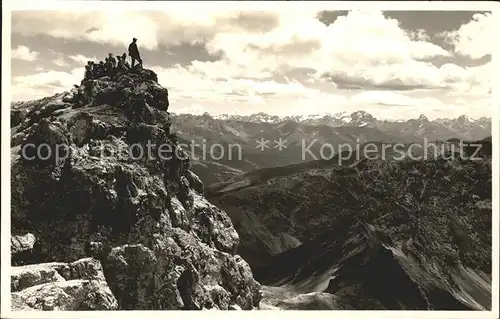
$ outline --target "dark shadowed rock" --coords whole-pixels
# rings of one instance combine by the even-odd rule
[[[280,255],[267,268],[255,271],[266,282],[282,285],[296,291],[294,296],[273,295],[271,286],[264,288],[263,305],[272,305],[289,309],[294,298],[303,310],[319,301],[326,302],[325,295],[303,295],[308,291],[331,294],[330,309],[361,309],[382,310],[386,309],[457,310],[485,310],[491,307],[491,284],[487,274],[477,269],[473,269],[458,263],[444,264],[432,259],[427,253],[414,248],[412,243],[395,241],[382,229],[357,223],[350,227],[339,227],[315,240]],[[280,268],[280,272],[273,270]],[[325,303],[322,307],[329,305]]]
[[[57,121],[47,118],[42,118],[39,122],[33,125],[34,129],[30,133],[25,139],[22,148],[26,151],[22,155],[22,160],[30,162],[29,165],[38,164],[49,165],[61,159],[55,154],[59,154],[61,157],[65,156],[66,148],[71,142],[71,138],[69,134],[68,129],[61,121]]]
[[[492,242],[491,221],[492,181],[490,157],[486,151],[478,160],[437,158],[424,161],[402,161],[362,160],[340,166],[334,162],[320,161],[254,171],[207,189],[207,194],[212,194],[211,202],[227,211],[240,237],[239,253],[251,264],[255,278],[263,285],[282,287],[289,296],[282,292],[263,297],[263,305],[293,309],[306,309],[312,303],[319,307],[333,307],[337,309],[472,309],[483,310],[491,308],[491,246]],[[334,295],[333,300],[323,293]]]
[[[23,109],[16,109],[18,110],[13,110],[11,113],[11,124],[10,122],[11,127],[14,127],[22,123],[25,118],[27,114],[27,110]]]
[[[191,171],[189,169],[186,173],[186,177],[188,181],[191,188],[192,188],[199,193],[202,194],[204,193],[204,185],[200,178],[195,174]]]

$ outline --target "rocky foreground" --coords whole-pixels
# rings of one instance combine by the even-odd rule
[[[261,298],[258,283],[254,280],[249,265],[236,254],[239,238],[229,217],[203,197],[203,183],[189,169],[190,165],[170,131],[168,91],[158,84],[156,74],[150,70],[137,69],[113,79],[105,77],[95,81],[89,103],[82,103],[79,88],[36,101],[15,104],[11,113],[12,247],[12,305],[14,310],[205,309],[252,309],[258,306]],[[170,157],[140,156],[133,144],[145,145],[149,141],[154,144],[151,154],[156,154],[161,144],[172,152]]]

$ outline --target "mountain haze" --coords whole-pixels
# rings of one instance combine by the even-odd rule
[[[354,148],[358,145],[372,142],[390,144],[424,143],[424,139],[430,142],[454,139],[469,141],[476,141],[491,135],[491,120],[485,117],[473,120],[463,116],[456,119],[438,119],[430,122],[423,114],[418,118],[405,121],[396,121],[378,120],[364,110],[349,114],[343,113],[326,115],[281,117],[258,113],[249,116],[227,115],[212,116],[207,113],[202,115],[180,114],[172,114],[172,125],[193,160],[193,170],[208,184],[221,182],[239,174],[262,168],[280,166],[318,159],[321,155],[321,146],[325,144],[331,145],[335,151],[345,144]],[[261,139],[269,141],[268,147],[264,151],[256,147]],[[220,147],[225,151],[214,156],[209,151],[213,145]],[[280,150],[276,148],[276,142],[280,139],[285,142],[286,147]],[[200,146],[206,147],[204,152]],[[307,148],[311,152],[303,152]]]

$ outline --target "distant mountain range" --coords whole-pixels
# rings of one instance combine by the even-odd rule
[[[491,135],[491,119],[484,117],[473,119],[463,115],[455,119],[438,119],[431,121],[425,115],[404,121],[379,120],[365,111],[358,111],[350,114],[346,113],[280,117],[263,113],[258,113],[247,116],[226,114],[215,116],[206,113],[202,115],[180,114],[172,114],[172,129],[183,144],[199,144],[191,150],[193,170],[208,184],[224,181],[235,175],[261,168],[280,166],[318,159],[323,145],[327,144],[335,148],[343,144],[354,146],[368,142],[389,143],[422,143],[425,137],[428,141],[466,140],[471,141],[480,140]],[[215,157],[206,150],[216,146],[227,153]],[[268,142],[262,150],[258,148],[260,140]],[[285,147],[278,149],[280,138]],[[304,153],[304,148],[311,151]],[[202,156],[208,154],[213,156]]]
[[[311,125],[344,126],[362,127],[365,126],[383,129],[386,126],[405,123],[415,120],[423,122],[429,122],[443,126],[462,135],[473,134],[480,134],[476,137],[472,136],[463,136],[464,138],[473,139],[485,137],[481,130],[485,129],[487,130],[491,129],[491,118],[485,117],[481,117],[477,119],[472,119],[465,115],[462,115],[454,119],[440,118],[430,122],[424,114],[420,115],[418,119],[400,120],[379,120],[363,110],[351,113],[346,112],[305,115],[282,116],[272,115],[262,112],[249,115],[240,115],[224,114],[212,116],[208,113],[201,115],[180,114],[176,116],[193,116],[203,118],[209,117],[214,119],[255,123],[272,123],[293,122]]]
[[[178,123],[180,127],[186,122],[196,122],[203,126],[210,121],[218,123],[224,123],[228,128],[233,123],[241,123],[268,124],[268,127],[262,125],[262,128],[272,128],[277,124],[292,123],[310,126],[347,127],[354,127],[359,128],[364,127],[377,129],[388,134],[395,134],[397,137],[410,139],[415,138],[419,139],[423,137],[433,140],[445,140],[451,138],[455,138],[467,140],[479,140],[491,135],[491,118],[485,117],[481,117],[477,119],[472,119],[465,115],[460,116],[454,119],[443,118],[439,118],[432,121],[422,114],[418,118],[414,119],[392,121],[390,120],[380,120],[365,111],[358,111],[349,114],[345,112],[333,114],[325,114],[298,116],[286,116],[282,117],[263,113],[257,113],[250,115],[230,115],[226,114],[211,116],[208,112],[202,115],[180,114],[172,113],[173,121]],[[236,131],[231,133],[239,133],[243,134],[243,132]],[[231,132],[231,127],[227,129]]]

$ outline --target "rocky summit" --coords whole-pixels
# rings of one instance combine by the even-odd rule
[[[260,302],[260,286],[254,279],[249,265],[236,253],[240,238],[227,214],[204,199],[203,184],[190,169],[190,162],[178,145],[174,134],[170,133],[170,123],[168,91],[158,84],[157,75],[151,70],[138,68],[113,78],[105,77],[77,86],[69,91],[39,100],[13,104],[11,114],[11,184],[12,262],[11,285],[13,310],[29,310],[182,309],[254,309]]]

